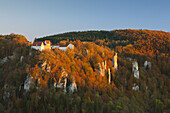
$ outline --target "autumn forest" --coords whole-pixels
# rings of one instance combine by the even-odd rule
[[[16,34],[6,35],[0,35],[0,109],[0,113],[35,113],[104,113],[150,113],[148,112],[157,113],[168,113],[170,110],[170,55],[170,33],[162,31],[123,29],[125,30],[100,31],[71,32],[49,36],[39,38],[35,38],[34,42],[49,40],[52,45],[60,45],[65,46],[71,43],[74,47],[74,49],[69,48],[65,51],[56,48],[54,49],[43,51],[36,50],[31,48],[33,44],[27,40],[25,36]],[[25,88],[26,80],[29,85],[29,90]],[[115,69],[115,58],[117,58],[117,66]],[[134,72],[133,68],[134,64],[136,66]],[[60,83],[64,86],[59,87]],[[139,77],[133,76],[135,75],[139,75]]]

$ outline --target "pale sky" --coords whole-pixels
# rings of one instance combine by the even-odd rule
[[[35,37],[41,37],[61,33],[73,31],[101,30],[130,29],[128,28],[135,29],[164,30],[162,31],[170,32],[170,0],[0,0],[0,34],[8,34],[13,33],[25,35],[28,40],[32,42]]]

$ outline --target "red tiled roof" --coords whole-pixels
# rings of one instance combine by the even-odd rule
[[[42,46],[40,45],[44,42],[40,41],[38,42],[33,42],[33,46]]]
[[[50,44],[50,40],[45,40],[46,44]]]

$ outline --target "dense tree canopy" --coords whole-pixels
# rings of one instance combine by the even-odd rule
[[[71,32],[55,35],[51,36],[47,36],[45,37],[36,39],[37,41],[52,40],[50,41],[54,44],[56,44],[60,41],[64,40],[77,41],[75,40],[87,41],[95,41],[95,43],[101,45],[105,45],[111,48],[115,48],[117,46],[125,46],[129,44],[133,44],[134,48],[140,51],[149,52],[147,51],[151,52],[156,53],[157,51],[161,53],[168,53],[170,49],[170,33],[161,31],[142,30],[137,30],[125,29],[127,30],[122,30],[104,31],[96,31],[78,32]]]
[[[95,31],[61,34],[59,40],[56,40],[56,44],[64,45],[70,43],[71,43],[75,46],[75,50],[68,49],[66,52],[58,49],[43,52],[32,50],[29,42],[25,40],[24,36],[18,35],[0,36],[0,61],[7,56],[7,61],[4,63],[0,63],[0,112],[11,112],[16,113],[29,112],[40,112],[45,113],[50,112],[65,113],[96,113],[127,112],[133,113],[140,112],[153,112],[157,113],[168,112],[170,103],[169,98],[169,70],[170,66],[169,49],[169,34],[161,31],[135,30],[116,30],[111,32],[105,31]],[[67,88],[67,92],[65,94],[62,89],[52,87],[55,81],[57,82],[61,75],[63,68],[68,74],[68,86],[70,85],[73,77],[75,78],[78,89],[76,92],[72,93]],[[99,74],[99,68],[98,64],[105,60],[107,64],[106,68],[111,70],[111,84],[108,83],[108,69],[104,77]],[[24,83],[28,75],[35,79],[39,79],[39,82],[33,82],[29,91],[27,93],[24,89]],[[137,61],[139,65],[139,72],[140,76],[138,80],[133,76],[132,67],[132,61],[129,60],[130,58]],[[112,61],[116,50],[118,53],[118,70],[115,72]],[[50,68],[50,72],[49,72],[41,67],[45,60]],[[150,62],[152,66],[151,69],[143,67],[146,60]],[[139,86],[139,91],[131,90],[135,83]],[[59,37],[58,36],[53,36],[54,39]],[[103,39],[99,38],[101,36],[105,37]],[[53,39],[49,39],[54,43],[55,43]],[[21,62],[21,56],[23,56],[23,60]],[[45,37],[43,40],[49,38]],[[8,96],[8,91],[10,95]]]

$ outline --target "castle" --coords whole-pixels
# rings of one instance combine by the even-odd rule
[[[45,42],[41,41],[37,42],[33,42],[33,45],[30,47],[33,49],[41,51],[47,50],[51,50],[51,42],[48,40],[43,41]]]
[[[66,51],[68,48],[73,49],[74,49],[74,45],[70,43],[70,44],[63,46],[55,45],[51,45],[53,44],[49,41],[51,40],[46,40],[43,42],[44,41],[33,42],[33,45],[30,47],[33,49],[41,51],[49,50],[57,48],[58,49]]]

